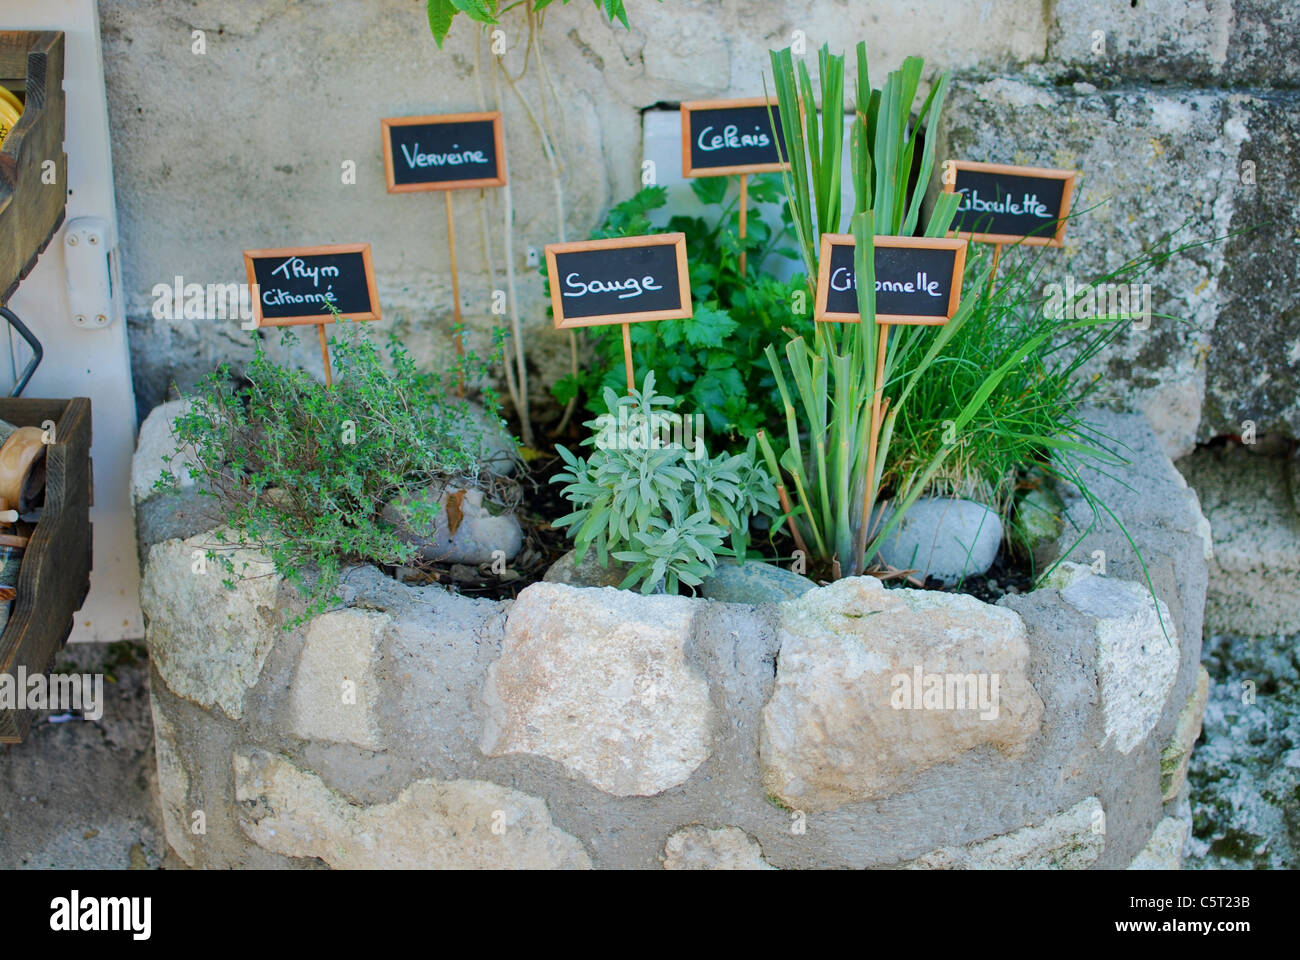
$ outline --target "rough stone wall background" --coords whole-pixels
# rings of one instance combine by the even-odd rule
[[[124,280],[140,416],[163,399],[171,382],[187,387],[222,360],[237,364],[250,353],[250,338],[234,321],[153,319],[151,287],[180,275],[193,282],[243,282],[242,249],[352,239],[372,243],[386,330],[395,330],[426,363],[450,358],[450,283],[441,197],[386,194],[379,137],[380,117],[478,109],[481,103],[474,75],[475,32],[462,16],[440,53],[428,33],[422,0],[373,0],[352,5],[309,0],[151,2],[147,0],[102,0],[101,11],[123,249]],[[564,179],[567,238],[584,237],[609,206],[638,187],[642,110],[661,102],[761,92],[768,49],[787,44],[794,29],[805,31],[809,49],[868,37],[874,72],[888,70],[916,51],[935,67],[994,69],[1043,56],[1048,31],[1039,0],[973,6],[960,0],[913,7],[837,2],[635,1],[628,5],[632,30],[612,29],[588,2],[553,7],[542,35],[549,71],[565,104],[571,164]],[[503,99],[514,209],[517,288],[532,361],[542,372],[535,391],[567,366],[567,339],[549,328],[540,279],[524,263],[525,248],[558,239],[553,184],[535,129],[516,98],[506,92]],[[485,349],[494,319],[489,312],[490,278],[483,264],[477,195],[457,194],[457,240],[466,317],[474,347]],[[503,287],[502,190],[492,190],[484,200],[498,287]],[[508,67],[520,72],[519,20],[507,19]],[[341,164],[350,159],[357,163],[357,184],[341,183]],[[191,53],[193,29],[205,30],[207,54]],[[309,369],[320,364],[310,345],[294,357]],[[945,30],[933,31],[936,13],[945,18]],[[538,92],[524,88],[535,107]]]
[[[1300,10],[1292,3],[1251,0],[1218,3],[1175,0],[1062,0],[1052,5],[1045,58],[1012,75],[967,75],[956,84],[941,150],[975,159],[1074,167],[1082,172],[1077,209],[1094,208],[1070,226],[1061,273],[1086,279],[1151,248],[1163,234],[1186,223],[1179,243],[1231,236],[1227,241],[1190,251],[1152,273],[1156,310],[1181,319],[1154,319],[1150,331],[1132,331],[1092,368],[1105,376],[1103,395],[1146,412],[1170,455],[1179,456],[1215,435],[1241,433],[1247,420],[1261,433],[1300,434],[1300,315],[1292,279],[1300,266],[1300,215],[1284,195],[1297,172],[1295,148],[1300,102],[1296,95]]]
[[[569,166],[563,175],[566,237],[584,237],[608,208],[638,186],[642,110],[681,99],[752,95],[761,89],[769,48],[785,45],[801,29],[811,52],[824,41],[843,51],[865,37],[876,81],[910,53],[925,56],[928,69],[957,71],[940,150],[973,159],[1075,166],[1083,172],[1081,206],[1104,203],[1072,227],[1061,268],[1083,276],[1131,257],[1186,220],[1188,239],[1239,233],[1232,241],[1191,252],[1155,274],[1156,310],[1185,318],[1134,334],[1098,366],[1113,399],[1146,412],[1172,455],[1254,419],[1259,430],[1300,435],[1300,310],[1289,283],[1300,265],[1300,212],[1287,200],[1300,163],[1292,150],[1300,122],[1300,9],[1286,0],[1031,0],[979,5],[949,0],[906,6],[838,0],[671,0],[630,4],[631,30],[613,29],[585,2],[551,10],[542,33],[549,71],[566,109]],[[176,383],[185,388],[222,360],[239,366],[251,343],[236,321],[153,319],[151,290],[155,283],[241,281],[244,248],[360,239],[372,243],[385,320],[425,363],[444,363],[452,351],[445,223],[438,196],[386,194],[377,121],[384,116],[477,109],[498,95],[475,80],[475,29],[462,17],[439,52],[427,32],[421,0],[373,0],[364,4],[277,0],[251,6],[227,0],[188,0],[160,5],[144,0],[105,0],[101,5],[134,371],[141,418]],[[559,238],[553,183],[535,128],[516,96],[501,90],[511,167],[516,283],[538,398],[567,365],[567,339],[549,328],[540,278],[524,264],[525,250]],[[490,343],[490,290],[504,287],[503,191],[457,195],[457,240],[470,342],[482,352]],[[522,21],[507,19],[508,66],[519,72]],[[493,276],[486,267],[479,210],[486,217]],[[207,54],[191,52],[193,29],[205,30]],[[309,368],[320,364],[309,345],[292,356]],[[356,184],[341,182],[345,160],[356,161]],[[537,104],[531,70],[521,89]],[[1244,163],[1253,163],[1254,184],[1241,183]]]

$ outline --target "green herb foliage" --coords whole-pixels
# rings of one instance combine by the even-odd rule
[[[426,0],[427,18],[432,35],[440,50],[457,13],[464,13],[469,19],[482,24],[498,24],[500,16],[524,4],[530,4],[531,13],[540,13],[552,4],[553,0],[508,0],[504,3],[499,0]],[[617,20],[627,29],[629,25],[624,0],[593,0],[594,7],[603,12],[610,22]],[[571,0],[559,0],[564,6]]]
[[[351,561],[395,565],[409,563],[415,551],[380,515],[385,503],[411,498],[407,521],[417,529],[433,522],[439,506],[434,499],[417,496],[432,483],[472,483],[477,479],[480,436],[464,402],[450,397],[438,374],[421,372],[395,336],[389,339],[387,365],[383,353],[358,327],[350,324],[330,340],[335,385],[329,389],[304,371],[272,362],[260,338],[239,384],[225,364],[195,387],[189,411],[175,420],[174,433],[179,446],[158,486],[168,490],[178,483],[170,464],[186,457],[202,493],[213,498],[227,529],[217,536],[227,547],[254,547],[268,556],[279,573],[306,597],[307,609],[294,624],[330,605],[342,566]],[[226,570],[230,586],[238,573],[226,548],[208,554]],[[286,328],[281,337],[291,345],[297,338]],[[491,414],[495,416],[495,396],[485,396]],[[469,358],[480,376],[488,366]]]
[[[758,428],[770,429],[780,421],[774,382],[763,349],[787,329],[800,333],[811,331],[811,305],[803,275],[784,282],[763,269],[771,256],[797,257],[784,243],[789,239],[789,218],[777,174],[750,177],[747,234],[743,244],[739,236],[739,189],[732,177],[695,178],[690,185],[707,212],[701,217],[673,216],[664,229],[653,225],[649,215],[666,204],[665,188],[649,186],[611,209],[592,239],[674,232],[685,233],[693,302],[693,318],[631,325],[634,365],[637,371],[653,370],[663,388],[680,400],[683,408],[703,415],[712,436],[725,438],[725,448],[739,451]],[[587,330],[591,358],[577,376],[564,377],[552,392],[562,404],[581,394],[590,413],[603,412],[602,388],[625,389],[626,379],[620,326],[615,325]],[[776,227],[764,220],[756,204],[781,204],[783,219]],[[747,251],[746,277],[739,273],[739,257],[742,247]]]
[[[1049,284],[1063,273],[1054,250],[1023,247],[1008,251],[994,284],[979,286],[990,253],[978,247],[967,268],[966,289],[975,306],[916,387],[907,419],[895,424],[893,441],[898,452],[884,484],[904,490],[944,448],[950,450],[941,468],[925,481],[925,495],[973,498],[998,510],[1014,535],[1017,496],[1048,479],[1086,488],[1078,469],[1086,463],[1114,466],[1124,462],[1109,452],[1115,441],[1094,431],[1081,410],[1098,385],[1097,378],[1083,375],[1090,362],[1128,328],[1137,315],[1094,310],[1072,311],[1078,320],[1066,323],[1052,312]],[[1080,291],[1105,284],[1140,285],[1154,270],[1200,242],[1175,244],[1176,231],[1117,268],[1079,284]],[[954,427],[960,411],[982,391],[990,370],[1007,369],[959,432]],[[1179,318],[1156,314],[1161,319],[1177,322]]]
[[[887,76],[883,90],[871,89],[864,43],[857,44],[857,112],[852,128],[849,171],[856,198],[851,218],[860,323],[817,325],[811,336],[794,336],[786,342],[784,362],[773,345],[766,350],[784,407],[786,448],[779,458],[767,433],[758,435],[765,459],[782,491],[790,479],[797,545],[837,573],[858,574],[868,568],[883,539],[896,527],[918,493],[898,498],[883,530],[869,529],[889,452],[892,427],[926,369],[970,313],[971,305],[964,299],[954,317],[929,339],[910,326],[894,327],[884,363],[877,374],[881,327],[875,317],[873,236],[913,234],[920,222],[922,196],[932,168],[936,129],[948,83],[947,73],[939,76],[921,105],[914,124],[909,118],[920,87],[924,62],[912,56]],[[783,177],[800,252],[810,272],[818,254],[820,234],[839,229],[845,58],[819,50],[820,101],[803,61],[795,62],[789,49],[771,52],[773,76],[791,167]],[[956,195],[939,196],[924,227],[927,237],[943,236],[956,210]],[[880,404],[879,443],[874,461],[870,455],[874,405]],[[884,385],[901,378],[901,387],[886,399]],[[926,469],[938,469],[947,453],[945,448]],[[917,186],[908,190],[915,169]]]
[[[599,564],[607,565],[610,558],[632,565],[621,586],[650,593],[660,588],[675,595],[682,585],[696,586],[715,569],[719,555],[746,557],[749,519],[761,512],[770,515],[778,507],[768,476],[756,463],[753,442],[743,453],[709,456],[703,440],[682,415],[673,411],[674,401],[655,392],[655,374],[647,373],[642,390],[620,396],[612,387],[604,390],[605,412],[587,424],[595,433],[582,443],[594,449],[586,459],[556,445],[566,466],[553,477],[576,510],[554,522],[556,527],[569,527],[578,563],[594,545]]]

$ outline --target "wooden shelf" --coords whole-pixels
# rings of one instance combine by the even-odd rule
[[[0,305],[4,305],[22,278],[26,276],[64,220],[67,194],[67,159],[63,149],[65,126],[65,100],[63,88],[64,34],[58,31],[0,31],[0,83],[25,99],[24,112],[0,149]],[[45,182],[50,179],[46,161],[53,161],[53,182]]]
[[[16,677],[20,666],[28,675],[48,673],[72,630],[75,612],[81,608],[89,589],[89,578],[92,562],[92,531],[89,516],[91,481],[91,404],[89,399],[52,400],[0,398],[0,418],[18,426],[41,426],[48,421],[55,424],[54,443],[47,445],[45,502],[22,559],[17,586],[18,591],[0,639],[0,673]],[[31,723],[32,712],[0,709],[0,743],[20,742]]]

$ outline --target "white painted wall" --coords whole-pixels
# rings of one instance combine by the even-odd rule
[[[121,288],[120,263],[116,246],[117,216],[98,17],[95,0],[5,0],[0,9],[0,25],[7,29],[53,29],[65,31],[66,140],[69,193],[65,224],[7,304],[43,342],[44,359],[22,395],[47,398],[90,397],[92,404],[94,505],[91,510],[94,552],[90,594],[76,621],[71,640],[107,642],[144,636],[138,597],[138,562],[130,490],[131,458],[134,450],[136,418]],[[98,218],[108,223],[110,267],[115,295],[109,308],[110,323],[102,329],[75,325],[68,301],[65,244],[69,222],[84,217]],[[9,358],[0,364],[0,389],[7,394],[30,357],[27,346],[14,334],[9,337]]]

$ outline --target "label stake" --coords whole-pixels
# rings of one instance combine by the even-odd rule
[[[746,277],[747,251],[744,244],[747,234],[747,184],[748,174],[742,172],[739,176],[740,189],[739,202],[739,238],[741,242],[741,250],[739,258],[739,269],[742,279]]]
[[[453,211],[452,190],[443,190],[445,202],[450,268],[456,334],[455,338],[459,370],[457,395],[464,398],[465,392],[464,360],[465,356],[464,339],[456,251]]]

